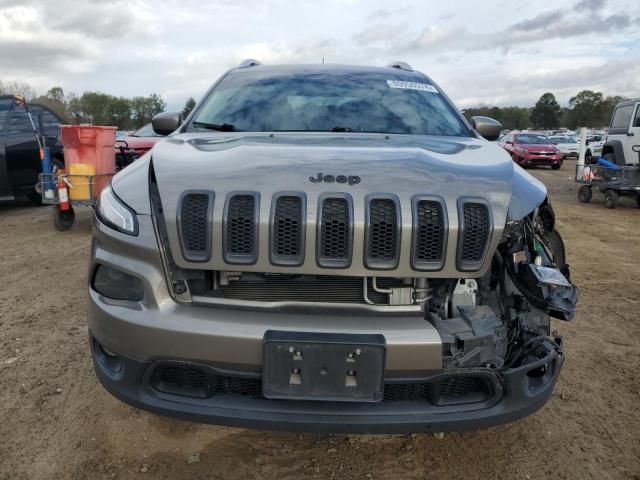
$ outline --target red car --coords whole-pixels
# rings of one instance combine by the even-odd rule
[[[563,156],[560,150],[545,135],[532,133],[509,133],[500,141],[500,145],[511,155],[514,162],[523,167],[530,166],[549,166],[553,169],[558,169],[562,166],[563,160]]]
[[[158,141],[164,138],[164,137],[158,135],[153,131],[152,124],[149,123],[133,133],[125,137],[124,139],[127,143],[129,148],[135,151],[138,156],[141,156],[148,152]]]

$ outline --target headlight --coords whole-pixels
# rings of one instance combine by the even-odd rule
[[[96,208],[96,214],[99,220],[106,225],[120,232],[131,235],[138,235],[138,225],[134,212],[117,197],[109,185],[101,192]]]

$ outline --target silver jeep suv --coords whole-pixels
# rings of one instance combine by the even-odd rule
[[[335,432],[395,432],[460,430],[504,423],[533,413],[548,400],[563,364],[562,340],[552,333],[550,317],[571,320],[577,299],[545,187],[516,165],[493,140],[500,134],[500,123],[480,116],[467,121],[432,79],[401,62],[383,68],[327,65],[265,66],[249,60],[217,81],[186,120],[168,112],[153,119],[155,132],[169,136],[135,164],[115,176],[96,208],[89,282],[90,343],[96,374],[106,389],[124,402],[153,412],[196,421],[256,428]]]

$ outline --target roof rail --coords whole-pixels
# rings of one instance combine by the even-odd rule
[[[402,61],[396,61],[387,65],[388,68],[392,68],[409,71],[413,71],[412,67],[407,63]]]
[[[241,62],[239,66],[236,68],[244,68],[262,65],[263,64],[259,61],[254,59],[245,59],[245,60]]]

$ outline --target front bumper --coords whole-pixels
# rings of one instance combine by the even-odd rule
[[[443,405],[435,405],[427,401],[387,399],[387,390],[392,383],[385,382],[385,400],[378,403],[353,403],[266,399],[257,392],[225,393],[203,398],[159,391],[152,380],[154,369],[167,363],[163,361],[141,362],[109,352],[108,360],[98,342],[92,337],[91,341],[93,362],[98,379],[109,392],[122,401],[135,407],[166,416],[192,421],[221,425],[272,430],[337,433],[398,433],[460,431],[503,424],[529,415],[541,408],[550,397],[564,361],[563,353],[553,350],[536,362],[499,374],[485,370],[468,371],[467,374],[484,378],[494,391],[480,402]],[[215,370],[217,374],[239,381],[252,378],[254,382],[259,382],[256,377],[246,376],[229,377],[233,372]],[[440,371],[432,376],[440,378],[461,373]],[[403,385],[426,380],[414,378],[410,380],[402,379]],[[177,365],[185,365],[184,362],[171,362]],[[186,364],[191,367],[197,364]]]
[[[148,216],[139,215],[140,233],[136,238],[108,230],[97,221],[92,248],[92,267],[100,262],[141,278],[145,292],[142,302],[111,301],[89,288],[89,324],[93,362],[97,377],[106,389],[119,399],[138,408],[177,418],[214,424],[265,429],[346,433],[394,433],[428,431],[456,431],[502,424],[528,415],[542,407],[550,397],[564,360],[561,350],[549,342],[548,355],[526,366],[500,373],[487,369],[442,370],[442,345],[436,329],[419,315],[397,316],[374,316],[328,313],[300,313],[230,309],[181,305],[172,298],[167,290],[157,243]],[[386,340],[385,399],[377,403],[282,400],[269,400],[263,397],[261,387],[263,333],[269,329],[383,334]],[[202,395],[178,388],[167,391],[153,379],[157,368],[166,364],[208,371],[203,385],[218,383],[239,388],[224,388]],[[459,394],[455,379],[473,377],[480,387]],[[454,378],[450,396],[438,395],[439,384]]]
[[[537,155],[521,155],[517,157],[517,163],[522,166],[547,166],[558,165],[562,164],[563,156],[559,155],[555,156]]]

